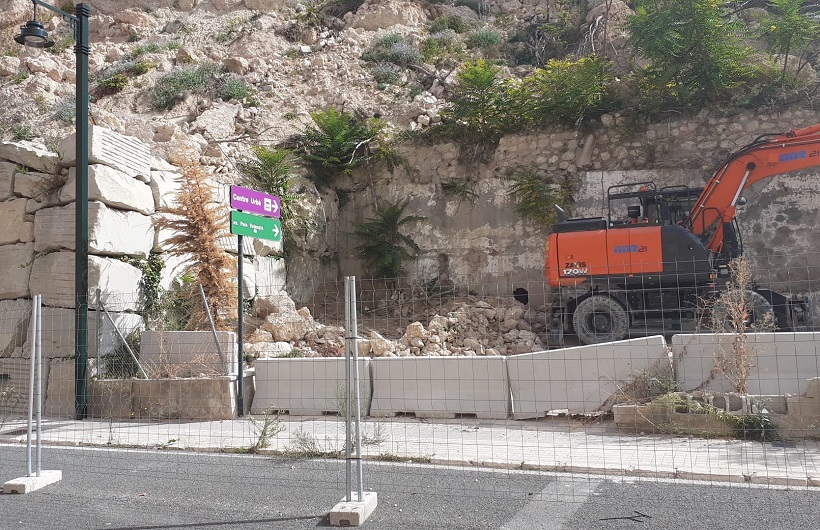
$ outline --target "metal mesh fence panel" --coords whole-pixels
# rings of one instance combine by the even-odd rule
[[[750,274],[761,283],[741,288],[741,299],[719,298],[723,288],[690,296],[685,273],[661,286],[641,285],[623,296],[611,288],[607,296],[571,285],[572,304],[543,279],[499,278],[495,283],[452,277],[445,281],[357,280],[357,309],[360,386],[361,438],[365,488],[392,500],[413,494],[444,496],[457,502],[484,497],[584,506],[594,497],[599,506],[636,508],[650,496],[671,508],[698,497],[704,484],[739,506],[754,506],[760,491],[785,491],[780,507],[792,514],[812,515],[820,473],[820,366],[812,258],[801,258],[793,270],[770,270],[767,265],[781,260],[775,256],[750,262]],[[345,493],[345,299],[343,282],[325,281],[298,305],[278,286],[264,286],[265,297],[253,297],[245,306],[243,411],[238,410],[238,351],[235,301],[214,305],[224,324],[184,330],[182,314],[205,306],[196,288],[168,302],[164,310],[148,315],[141,293],[102,292],[89,303],[89,353],[88,418],[74,421],[73,311],[70,300],[45,296],[43,331],[47,373],[44,438],[46,445],[74,446],[72,455],[61,460],[64,474],[86,473],[131,480],[137,475],[197,483],[240,479],[250,486],[276,485],[328,492],[339,498]],[[1,390],[17,386],[12,364],[24,359],[29,301],[0,301]],[[18,415],[23,403],[10,404],[7,392],[0,405],[0,442],[18,444],[24,435]],[[613,311],[626,310],[628,330],[614,342],[584,343],[614,333]],[[570,510],[564,519],[567,526],[587,524],[584,511]],[[657,313],[641,306],[657,296],[666,301]],[[666,489],[685,486],[670,501]],[[759,293],[766,305],[747,293]]]

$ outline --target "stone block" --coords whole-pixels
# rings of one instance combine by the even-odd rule
[[[284,290],[285,286],[286,276],[285,260],[272,257],[265,257],[257,255],[254,261],[254,265],[256,292],[257,297],[261,298],[265,298]]]
[[[344,404],[346,375],[344,358],[280,358],[276,359],[257,359],[255,363],[256,377],[256,394],[252,410],[256,414],[262,413],[266,408],[271,407],[288,412],[292,415],[315,415],[327,413],[339,413]],[[362,415],[367,415],[370,398],[370,361],[366,359],[359,359],[359,386],[361,410]]]
[[[39,201],[43,201],[53,192],[58,191],[65,181],[65,177],[58,174],[53,174],[30,171],[16,171],[14,175],[14,194],[22,197],[35,199]],[[55,198],[59,199],[58,193]]]
[[[219,342],[224,363],[221,358],[212,331],[174,331],[170,332],[144,331],[141,335],[139,359],[148,373],[174,377],[187,377],[205,375],[216,375],[236,373],[238,348],[236,342],[236,333],[223,331],[216,332],[216,338]]]
[[[117,259],[90,255],[88,262],[89,287],[88,298],[91,306],[96,300],[95,289],[100,288],[102,302],[111,311],[133,311],[139,308],[138,294],[141,275],[140,270]],[[43,304],[50,307],[73,308],[75,304],[74,265],[75,258],[73,252],[54,252],[37,258],[31,267],[30,283],[35,293],[43,295]]]
[[[180,180],[181,176],[179,173],[170,171],[152,171],[149,185],[154,203],[154,210],[161,212],[166,211],[177,206],[176,201],[176,196],[180,188]]]
[[[807,379],[820,376],[817,369],[820,364],[820,332],[779,332],[775,333],[746,333],[745,345],[750,366],[750,373],[748,381],[748,393],[755,395],[801,394],[807,390]],[[681,389],[685,391],[698,388],[714,392],[730,392],[735,390],[731,381],[732,376],[718,372],[712,375],[716,357],[725,356],[732,358],[734,334],[680,334],[672,337],[672,349],[675,366],[676,377]]]
[[[144,321],[139,314],[113,311],[109,311],[110,321],[104,312],[89,310],[88,315],[88,354],[90,359],[96,359],[98,352],[101,357],[107,356],[120,347],[122,341],[117,334],[115,327],[125,338],[133,332],[144,329]],[[42,353],[45,358],[56,358],[74,355],[75,349],[74,309],[42,307]],[[26,357],[30,356],[31,340],[31,322],[29,322],[24,345],[19,356]],[[90,307],[95,307],[95,301],[90,301]]]
[[[146,257],[153,247],[155,231],[151,218],[138,212],[115,210],[100,202],[89,202],[88,207],[89,241],[89,252],[96,254],[141,256]],[[75,250],[75,203],[70,205],[39,210],[35,215],[35,252],[56,249],[64,249]]]
[[[204,132],[206,137],[217,141],[226,139],[235,136],[236,132],[235,127],[235,119],[242,105],[223,102],[221,103],[216,103],[210,108],[201,113],[191,125],[191,130]]]
[[[44,146],[30,142],[23,141],[21,142],[8,142],[0,143],[0,158],[34,170],[46,173],[55,174],[59,172],[58,156],[57,154],[47,150]]]
[[[102,127],[89,125],[89,163],[106,165],[134,177],[141,176],[150,178],[151,164],[151,154],[148,146],[135,137],[123,135]],[[76,142],[76,134],[72,134],[64,139],[59,145],[58,152],[61,165],[67,167],[75,166]]]
[[[513,404],[513,418],[525,419],[545,416],[549,411],[565,411],[581,414],[607,410],[610,398],[632,382],[637,374],[647,371],[671,379],[666,342],[661,335],[643,338],[510,356],[506,358]]]
[[[9,299],[24,298],[29,296],[29,281],[33,266],[34,252],[34,243],[20,243],[18,244],[0,246],[0,271],[4,271],[0,277],[0,300]]]
[[[489,357],[460,356],[456,357],[410,357],[404,358],[388,357],[372,359],[373,395],[370,416],[389,416],[404,412],[412,412],[418,417],[453,417],[459,414],[474,415],[479,418],[507,418],[510,413],[510,393],[504,357],[498,356]]]
[[[16,165],[10,162],[0,161],[0,200],[5,200],[13,196],[14,184],[14,177],[16,169]]]
[[[5,201],[0,203],[0,245],[14,244],[20,242],[20,237],[23,225],[25,221],[27,199],[20,198]]]
[[[27,339],[27,331],[32,311],[32,304],[30,300],[0,300],[0,357],[11,357],[16,350],[21,350]]]
[[[45,397],[43,405],[43,416],[49,418],[74,418],[75,412],[75,359],[51,359],[49,366],[49,372]],[[89,386],[93,385],[93,380]]]
[[[9,414],[13,416],[21,416],[28,413],[29,392],[31,387],[30,383],[31,365],[30,359],[14,358],[8,358],[4,359],[0,359],[0,391],[6,391],[13,389],[13,399],[4,405]],[[44,393],[49,375],[49,363],[44,361],[42,364],[42,380]],[[36,385],[35,387],[35,400],[36,398]]]
[[[88,196],[90,200],[101,202],[110,207],[122,210],[134,211],[150,216],[155,210],[154,199],[151,186],[123,172],[108,166],[97,164],[89,167],[88,188]],[[59,192],[59,201],[66,203],[75,201],[76,193],[76,168],[71,168],[68,175],[68,179]]]

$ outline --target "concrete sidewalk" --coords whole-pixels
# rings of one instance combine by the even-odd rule
[[[731,439],[627,434],[618,432],[612,420],[583,422],[563,417],[552,417],[526,421],[461,419],[427,420],[400,418],[362,421],[363,455],[368,459],[426,462],[440,464],[608,475],[687,479],[779,485],[820,487],[820,442],[806,440],[789,443],[763,443]],[[42,436],[45,445],[89,446],[185,450],[211,452],[249,452],[258,441],[264,417],[219,421],[131,422],[98,420],[50,420],[43,423]],[[333,416],[292,417],[283,415],[279,418],[281,431],[270,438],[268,447],[257,449],[258,453],[343,458],[345,424],[341,418]],[[7,421],[0,433],[0,443],[26,443],[26,423]]]

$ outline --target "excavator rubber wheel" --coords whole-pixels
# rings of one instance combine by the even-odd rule
[[[777,328],[777,319],[772,306],[766,298],[757,292],[746,290],[743,296],[744,302],[743,313],[731,313],[726,299],[718,298],[713,306],[711,314],[711,330],[719,333],[733,333],[741,331],[758,332],[772,332]]]
[[[604,295],[593,295],[581,301],[576,308],[573,314],[573,327],[580,341],[584,344],[593,344],[621,340],[627,336],[629,328],[629,316],[627,311],[619,301]]]

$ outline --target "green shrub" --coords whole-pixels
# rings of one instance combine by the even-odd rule
[[[498,139],[502,134],[515,126],[521,113],[516,110],[512,81],[500,78],[501,68],[482,60],[473,62],[467,63],[457,76],[458,84],[454,87],[447,106],[442,113],[446,134],[452,138],[458,138],[466,143],[491,142]]]
[[[502,41],[501,34],[492,28],[485,27],[474,31],[469,34],[466,40],[468,47],[473,48],[487,49],[496,47],[500,45]]]
[[[400,81],[403,70],[400,66],[390,63],[377,63],[372,66],[370,70],[376,83],[391,84],[395,84]]]
[[[420,216],[402,216],[410,199],[406,199],[377,209],[375,216],[355,225],[354,230],[354,236],[361,243],[354,249],[361,260],[366,273],[375,278],[397,278],[402,274],[407,263],[418,255],[420,249],[416,242],[409,236],[401,233],[401,229],[407,225],[425,219]]]
[[[131,47],[128,54],[133,58],[136,59],[144,55],[164,53],[178,48],[179,44],[175,42],[171,42],[163,44],[151,42],[153,43],[137,44]]]
[[[510,175],[505,178],[513,184],[507,194],[515,201],[514,210],[523,218],[533,222],[543,228],[550,228],[557,220],[555,205],[565,205],[572,200],[568,184],[549,184],[546,179],[540,176],[536,167],[532,165],[521,165],[516,167]]]
[[[75,43],[72,35],[66,35],[59,38],[55,41],[54,45],[46,49],[47,52],[56,55],[62,54],[65,51],[73,47]]]
[[[169,72],[160,77],[153,88],[151,96],[153,106],[157,109],[172,109],[176,103],[182,99],[187,92],[202,93],[213,89],[216,82],[215,77],[220,69],[213,63],[207,63],[196,67],[189,67]]]
[[[457,15],[443,15],[445,16],[440,16],[433,20],[427,29],[430,34],[439,33],[450,29],[456,33],[463,33],[468,29],[469,25],[465,22],[463,18]]]
[[[249,187],[280,197],[282,209],[281,215],[284,220],[288,217],[289,209],[288,204],[298,197],[288,192],[296,167],[293,161],[293,154],[290,150],[264,146],[252,146],[253,157],[241,161],[238,166]]]
[[[93,89],[93,96],[98,97],[121,92],[129,83],[130,79],[144,74],[156,66],[155,64],[144,60],[127,61],[121,62],[102,70],[95,75],[95,85]]]
[[[515,64],[529,64],[537,66],[543,66],[551,59],[566,57],[573,43],[578,42],[581,38],[580,28],[584,21],[585,12],[581,13],[580,2],[552,16],[540,15],[533,18],[531,22],[517,29],[510,35],[508,43],[501,48],[508,55]]]
[[[101,89],[108,93],[116,93],[122,91],[127,85],[129,81],[128,76],[122,73],[118,73],[104,79],[99,80],[97,83]]]
[[[54,105],[53,110],[53,118],[59,122],[66,124],[70,124],[74,123],[76,116],[76,96],[73,96],[67,100],[62,100]]]
[[[362,55],[362,59],[367,62],[374,63],[390,63],[401,66],[407,66],[421,63],[421,53],[411,44],[405,41],[401,35],[397,34],[388,34],[378,40],[366,51]]]
[[[384,137],[385,125],[383,121],[373,118],[364,118],[331,108],[325,111],[317,111],[310,114],[314,124],[290,139],[295,147],[295,152],[306,162],[313,172],[311,176],[318,185],[328,185],[334,177],[347,173],[373,160],[381,160],[390,156],[391,147]]]
[[[713,0],[676,0],[659,4],[645,0],[641,0],[636,9],[636,14],[628,19],[627,24],[630,34],[630,42],[640,54],[649,60],[647,79],[668,88],[678,104],[698,109],[708,103],[719,103],[729,100],[744,78],[748,78],[750,70],[746,63],[749,52],[740,42],[739,35],[742,28],[738,22],[725,18],[721,5]]]
[[[24,124],[12,124],[10,129],[12,136],[15,141],[19,141],[23,140],[28,141],[33,140],[36,136],[32,129],[28,126]]]
[[[451,30],[444,30],[444,31],[432,34],[424,39],[420,47],[422,58],[426,61],[433,62],[450,59],[457,59],[463,56],[463,47],[455,32]]]
[[[529,120],[536,124],[558,124],[569,127],[576,126],[582,121],[597,117],[615,108],[615,99],[610,87],[613,77],[609,61],[604,58],[583,58],[577,61],[566,61],[550,60],[544,69],[539,69],[524,80],[520,96]]]
[[[249,106],[254,106],[258,103],[255,97],[257,91],[243,79],[232,77],[223,81],[220,86],[219,95],[224,101],[234,100]]]

